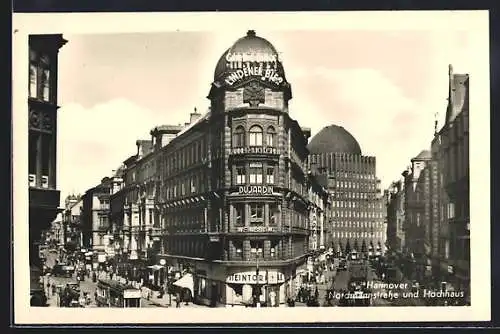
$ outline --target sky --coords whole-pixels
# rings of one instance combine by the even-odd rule
[[[292,88],[293,97],[290,103],[290,115],[304,127],[311,127],[313,136],[328,124],[341,125],[357,139],[364,155],[376,156],[377,162],[377,175],[381,180],[383,189],[399,178],[411,159],[421,151],[430,147],[436,116],[441,127],[445,117],[448,89],[448,64],[453,64],[456,73],[470,73],[473,68],[475,41],[473,33],[455,28],[446,29],[409,31],[332,30],[260,31],[257,23],[252,29],[260,36],[270,41],[281,54],[286,77]],[[61,191],[61,203],[69,193],[83,193],[120,166],[125,159],[136,153],[135,140],[149,138],[149,131],[156,125],[185,123],[194,108],[205,113],[209,104],[208,95],[216,63],[224,51],[246,34],[246,30],[232,30],[224,33],[205,31],[149,33],[105,34],[63,34],[68,41],[59,54],[58,171],[58,186]]]

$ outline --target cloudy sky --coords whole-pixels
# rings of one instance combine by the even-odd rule
[[[432,137],[436,112],[441,126],[445,115],[447,92],[448,64],[453,64],[456,73],[469,73],[473,76],[473,62],[476,49],[474,32],[454,27],[437,31],[430,30],[400,31],[396,30],[372,31],[365,29],[279,31],[261,30],[256,23],[251,29],[255,29],[258,35],[269,40],[281,54],[287,79],[292,85],[293,98],[290,104],[290,114],[303,126],[312,128],[313,135],[327,124],[342,125],[357,138],[364,155],[377,156],[377,173],[384,189],[399,176],[412,157],[429,146]],[[234,30],[227,32],[184,32],[108,34],[63,34],[69,42],[60,51],[59,74],[59,98],[58,181],[62,199],[70,192],[80,193],[93,186],[135,152],[135,140],[149,138],[149,132],[155,125],[185,123],[194,107],[204,112],[209,104],[207,97],[213,77],[214,68],[221,54],[239,38],[245,35],[246,29]]]

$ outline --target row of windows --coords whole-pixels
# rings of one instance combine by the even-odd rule
[[[334,211],[332,216],[334,217],[349,218],[383,218],[383,214],[381,212],[363,211],[360,212],[356,211]]]
[[[275,166],[265,165],[265,166],[261,163],[254,162],[249,164],[246,166],[236,166],[234,170],[234,183],[238,185],[245,184],[264,184],[264,177],[266,184],[275,184]]]
[[[265,254],[263,250],[264,248],[264,241],[258,241],[250,240],[250,254],[246,254],[250,259],[255,258],[275,258],[277,255],[279,242],[276,240],[270,240],[270,246],[269,253]],[[239,240],[233,240],[231,243],[234,248],[237,257],[243,258],[243,241]]]
[[[264,211],[265,205],[260,203],[248,203],[249,211],[249,220],[250,224],[256,224],[263,223],[265,218],[264,215]],[[234,223],[237,225],[243,225],[246,217],[245,211],[245,204],[241,203],[238,203],[234,205],[235,211]],[[279,212],[277,204],[269,204],[269,225],[276,225],[278,221]]]
[[[383,238],[383,232],[374,232],[373,234],[370,232],[364,231],[360,232],[352,231],[334,231],[333,233],[333,237],[336,238]]]
[[[143,164],[140,164],[139,167],[137,178],[140,180],[146,180],[153,177],[157,174],[156,165],[154,160],[147,162]],[[136,175],[133,175],[134,180],[135,179]]]
[[[337,208],[358,208],[377,209],[381,209],[384,207],[383,206],[382,202],[378,203],[358,203],[354,201],[332,201],[332,207]]]
[[[372,193],[356,192],[334,192],[331,194],[337,198],[357,199],[367,200],[368,199],[376,199],[376,195]]]
[[[186,213],[181,215],[171,214],[167,215],[165,222],[166,226],[171,226],[176,227],[178,232],[185,232],[189,231],[194,228],[200,228],[204,220],[204,215],[202,211],[197,213]]]
[[[361,182],[347,181],[336,181],[336,184],[337,188],[345,188],[356,189],[371,190],[375,190],[376,188],[376,184],[374,183],[368,183],[364,182],[360,183]]]
[[[193,194],[206,192],[207,188],[206,179],[205,174],[196,172],[191,175],[180,178],[176,178],[172,180],[165,182],[165,186],[163,188],[163,196],[165,196],[167,200],[173,199],[179,196],[187,196]]]
[[[354,179],[371,180],[375,180],[376,178],[374,174],[369,174],[353,172],[336,171],[331,173],[333,177],[340,178],[349,178]]]
[[[166,249],[174,254],[184,255],[189,256],[204,257],[206,256],[205,247],[204,243],[196,240],[188,239],[172,239],[167,242]]]
[[[167,177],[173,173],[179,171],[192,165],[202,162],[206,154],[205,142],[203,138],[198,141],[194,141],[180,149],[164,157],[162,161],[162,168]]]
[[[381,228],[383,224],[384,223],[378,222],[371,222],[351,221],[338,221],[340,222],[335,222],[334,225],[337,228],[376,228]]]
[[[40,55],[30,49],[29,79],[29,96],[33,98],[41,99],[45,101],[50,101],[50,92],[51,88],[50,75],[50,68],[49,57],[46,55]]]
[[[263,135],[264,137],[264,132],[262,127],[257,125],[253,125],[249,130],[248,135],[248,146],[263,146],[264,144]],[[237,126],[233,133],[233,148],[238,148],[247,146],[247,136],[245,130],[243,126]],[[276,132],[274,127],[270,126],[266,129],[265,136],[265,145],[269,147],[274,147],[276,144]]]

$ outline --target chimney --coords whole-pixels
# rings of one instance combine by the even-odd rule
[[[194,112],[190,114],[190,124],[192,124],[198,120],[200,118],[201,114],[197,112],[197,108],[195,106],[194,111]]]

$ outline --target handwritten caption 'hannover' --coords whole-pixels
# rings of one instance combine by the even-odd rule
[[[409,283],[383,283],[370,281],[366,281],[366,288],[372,290],[381,289],[383,290],[368,292],[334,292],[333,298],[340,299],[344,298],[349,299],[369,298],[378,299],[387,299],[420,298],[464,298],[464,291],[445,291],[424,289],[415,291],[409,291]]]

